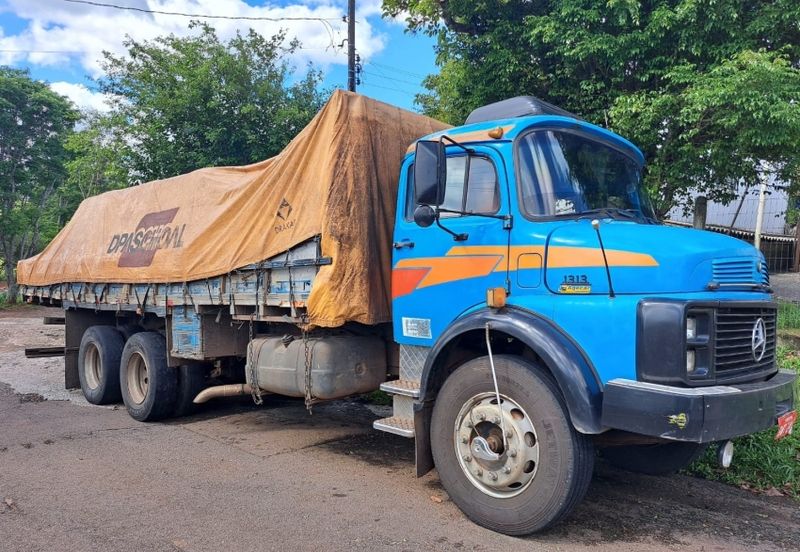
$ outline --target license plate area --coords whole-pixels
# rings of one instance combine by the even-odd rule
[[[777,420],[778,430],[775,437],[776,441],[783,439],[792,433],[794,425],[798,418],[798,414],[796,410],[780,415]]]

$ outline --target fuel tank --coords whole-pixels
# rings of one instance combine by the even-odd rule
[[[372,336],[341,335],[310,337],[305,341],[301,337],[286,336],[256,337],[248,346],[256,367],[258,386],[265,391],[292,397],[305,397],[306,367],[307,358],[310,365],[311,394],[315,398],[328,400],[376,390],[386,380],[387,368],[385,345],[382,339]],[[253,385],[251,373],[247,369],[247,382]]]

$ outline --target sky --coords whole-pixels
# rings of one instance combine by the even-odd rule
[[[148,13],[139,10],[255,18],[319,18],[325,21],[206,19],[223,39],[231,38],[237,30],[245,31],[250,27],[269,37],[281,29],[287,30],[287,39],[297,38],[303,46],[290,60],[300,75],[310,61],[327,76],[322,86],[345,88],[347,82],[346,23],[341,20],[347,9],[348,0],[0,0],[0,64],[29,69],[33,78],[48,82],[55,91],[68,97],[80,107],[104,111],[108,106],[92,81],[102,75],[100,60],[104,49],[120,56],[126,52],[122,43],[127,35],[139,41],[171,33],[180,36],[188,35],[190,17]],[[416,109],[413,96],[422,91],[421,82],[426,75],[436,72],[433,39],[422,34],[415,35],[407,33],[402,19],[382,19],[380,0],[361,0],[356,2],[356,48],[362,60],[363,70],[359,92],[380,100],[409,109]],[[125,10],[99,6],[92,3],[108,4],[137,9]]]

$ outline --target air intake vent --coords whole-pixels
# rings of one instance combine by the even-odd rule
[[[761,269],[761,283],[765,286],[769,287],[770,283],[770,278],[768,265],[766,261],[762,260],[760,263]]]
[[[715,259],[712,264],[712,280],[717,284],[721,286],[759,286],[764,284],[764,276],[758,269],[759,261],[748,258],[734,258],[730,259]]]

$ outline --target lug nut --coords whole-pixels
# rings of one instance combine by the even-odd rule
[[[482,469],[479,469],[475,471],[476,476],[480,477],[484,474],[483,473]]]
[[[492,423],[496,424],[494,425],[499,425],[500,423],[500,418],[496,416],[492,419]]]
[[[489,474],[492,481],[496,481],[498,478],[497,474],[494,472],[490,472]]]
[[[516,449],[511,449],[508,454],[511,458],[515,458],[517,456],[517,452]]]
[[[465,455],[461,458],[466,462],[471,462],[472,459],[470,455]]]
[[[504,467],[503,471],[505,474],[509,474],[511,471],[510,467],[506,466],[507,467]]]
[[[469,428],[473,428],[473,423],[471,421],[467,421],[466,424],[467,427]]]
[[[484,421],[486,419],[486,415],[484,413],[480,413],[479,416],[478,416],[481,421]]]
[[[513,437],[513,434],[511,430],[507,430],[506,433],[506,437],[510,439],[511,438]]]
[[[463,444],[467,444],[469,441],[468,437],[461,437],[461,441]]]

